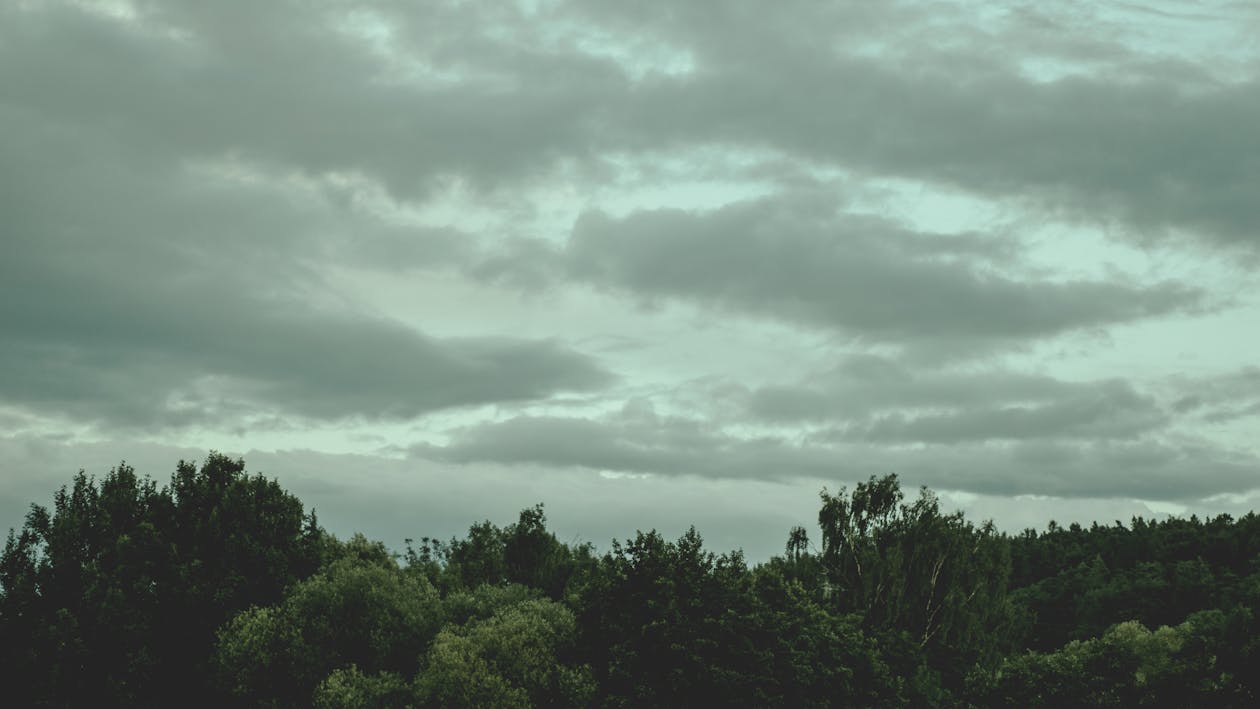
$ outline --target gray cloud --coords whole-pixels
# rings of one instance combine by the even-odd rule
[[[784,422],[854,417],[866,413],[901,408],[935,408],[974,407],[994,403],[1047,403],[1092,391],[1092,384],[1075,385],[1048,376],[995,369],[984,371],[920,371],[894,359],[869,355],[845,357],[832,369],[809,376],[799,384],[763,386],[746,392],[744,405],[750,414],[762,420]]]
[[[778,438],[741,439],[725,435],[721,430],[692,419],[658,416],[654,413],[625,412],[608,420],[567,417],[524,416],[466,427],[455,432],[453,442],[448,446],[416,445],[410,451],[417,457],[453,463],[490,462],[504,464],[533,464],[628,473],[678,474],[763,480],[774,480],[782,468],[790,475],[826,475],[832,465],[822,450],[817,457]]]
[[[985,5],[951,4],[792,1],[770,14],[758,3],[480,2],[244,3],[141,0],[129,3],[0,3],[0,403],[55,428],[62,418],[137,431],[199,423],[244,432],[260,420],[400,421],[453,407],[508,401],[555,404],[453,431],[450,443],[414,449],[454,478],[486,461],[570,481],[595,470],[657,475],[651,480],[733,481],[764,492],[766,481],[901,472],[908,480],[975,492],[1182,498],[1246,490],[1258,471],[1253,454],[1188,437],[1178,426],[1233,422],[1260,412],[1253,371],[1147,386],[1135,371],[1103,371],[1082,382],[984,367],[1015,349],[1054,369],[1035,348],[1057,336],[1196,314],[1236,292],[1193,271],[1218,253],[1257,255],[1260,211],[1260,97],[1247,8],[1220,5],[1224,17],[1133,19],[1128,10],[1092,3]],[[685,356],[652,339],[684,327],[677,312],[590,314],[629,301],[691,304],[745,342],[790,332],[806,347],[900,349],[906,360],[850,359],[835,370],[772,385],[713,367],[728,389],[722,415],[598,414],[607,397],[670,388]],[[1029,260],[1024,235],[919,231],[895,217],[862,216],[833,192],[876,193],[886,181],[931,195],[977,200],[1013,223],[1105,227],[1096,235],[1150,247],[1133,277],[1068,278]],[[617,297],[580,310],[588,322],[533,321],[517,330],[543,336],[440,337],[404,324],[406,302],[386,314],[369,308],[376,275],[389,284],[435,276],[486,295],[485,310],[525,292],[555,294],[558,310],[600,288]],[[643,345],[603,353],[631,369],[619,390],[602,364],[547,334],[589,328],[595,319],[608,341]],[[453,194],[481,219],[420,220],[414,215]],[[478,333],[475,306],[451,303],[460,332]],[[1161,268],[1160,254],[1171,245],[1196,264]],[[560,408],[553,395],[576,389],[600,397]],[[650,333],[620,326],[653,316],[661,326]],[[359,271],[357,287],[330,276],[343,266]],[[814,354],[781,364],[781,371],[813,366]],[[688,200],[689,182],[722,194]],[[1235,40],[1204,30],[1236,23]]]
[[[1260,91],[1256,90],[1254,65],[1239,67],[1244,76],[1222,82],[1185,58],[1147,57],[1101,33],[1111,26],[1078,4],[1070,24],[1037,12],[1010,13],[1016,20],[989,33],[976,28],[974,14],[961,6],[943,10],[939,6],[904,2],[885,14],[842,3],[805,3],[785,22],[766,22],[762,12],[725,3],[694,12],[626,13],[604,9],[633,31],[664,38],[693,52],[696,71],[638,92],[626,111],[627,130],[668,142],[696,141],[771,147],[806,161],[927,181],[1001,199],[1009,199],[1088,221],[1113,221],[1129,227],[1144,241],[1171,231],[1253,247],[1260,232],[1260,208],[1250,196],[1260,187],[1260,139],[1245,127],[1260,120]],[[1058,80],[1039,80],[1022,72],[1023,60],[1079,61],[1081,47],[1092,43],[1089,76],[1078,70]],[[1029,45],[1030,23],[1055,40]],[[845,32],[852,19],[859,34],[873,25],[883,34],[856,37]],[[885,50],[864,53],[872,42]]]
[[[1138,492],[1145,499],[1194,499],[1216,494],[1244,492],[1255,487],[1260,460],[1251,454],[1230,452],[1194,442],[1128,441],[1016,441],[1011,443],[955,442],[951,445],[892,446],[868,442],[828,443],[815,439],[797,440],[776,436],[746,437],[695,420],[627,414],[602,419],[525,416],[458,429],[447,445],[418,444],[410,449],[413,457],[457,464],[489,463],[520,466],[541,466],[643,474],[789,482],[804,479],[856,480],[875,473],[896,472],[910,484],[925,484],[935,488],[996,495],[1041,494],[1074,497],[1120,497]]]
[[[1167,428],[1173,418],[1156,397],[1137,391],[1132,384],[1119,379],[1075,382],[995,368],[963,370],[912,368],[893,360],[871,356],[850,357],[832,370],[807,377],[799,384],[738,388],[717,393],[755,421],[783,425],[818,423],[829,426],[823,438],[895,443],[913,442],[939,444],[971,441],[1053,439],[1130,439]]]
[[[71,6],[9,7],[4,13],[6,41],[0,47],[0,85],[6,86],[6,101],[51,121],[104,128],[117,143],[148,154],[208,155],[243,154],[264,164],[291,167],[311,174],[366,173],[398,194],[422,194],[441,175],[463,175],[488,185],[535,173],[586,141],[588,117],[619,83],[605,62],[547,60],[547,56],[489,40],[478,16],[430,5],[431,37],[412,37],[416,44],[397,47],[402,56],[382,55],[356,25],[355,6],[268,6],[166,2],[137,4],[141,12],[135,21],[112,21]],[[456,71],[459,82],[413,80],[408,61],[430,62],[409,54],[432,49],[434,71]],[[39,65],[38,79],[27,68]],[[371,14],[369,2],[358,9]]]
[[[1229,373],[1212,376],[1188,377],[1175,377],[1170,381],[1172,390],[1178,395],[1172,406],[1178,413],[1195,415],[1210,423],[1222,423],[1244,418],[1260,416],[1260,368],[1248,366]]]
[[[850,426],[838,432],[842,436],[872,441],[945,443],[973,440],[1018,440],[1061,437],[1110,439],[1135,437],[1165,424],[1169,419],[1150,399],[1137,396],[1129,387],[1114,382],[1088,395],[1041,405],[989,406],[977,409],[939,414],[915,415],[891,414],[879,417],[869,423]]]
[[[575,227],[566,254],[572,273],[590,282],[647,297],[667,296],[694,300],[730,311],[743,311],[839,330],[876,341],[964,342],[972,347],[1057,334],[1065,331],[1174,312],[1197,304],[1198,292],[1170,282],[1144,287],[1104,282],[1060,282],[1016,280],[986,272],[1000,246],[987,247],[976,238],[913,233],[878,218],[839,215],[824,202],[783,196],[739,203],[705,213],[671,210],[639,212],[618,220],[595,214],[584,216]]]
[[[605,153],[665,150],[688,144],[776,150],[797,160],[937,183],[1092,220],[1118,220],[1146,239],[1171,228],[1222,241],[1255,243],[1260,214],[1252,196],[1260,185],[1259,139],[1245,127],[1260,121],[1260,101],[1251,74],[1226,83],[1195,67],[1193,58],[1150,55],[1104,32],[1125,25],[1093,16],[1085,5],[1056,13],[1013,6],[1004,21],[980,31],[967,9],[906,3],[798,3],[771,22],[760,9],[724,2],[682,11],[615,8],[607,4],[561,3],[530,11],[489,3],[427,6],[424,14],[397,2],[293,8],[142,2],[137,22],[107,21],[64,6],[13,6],[5,12],[0,77],[9,104],[68,125],[105,125],[119,142],[136,150],[205,155],[239,154],[312,173],[359,172],[385,183],[395,194],[422,194],[443,176],[459,176],[489,187],[542,175],[564,163],[595,170]],[[1095,72],[1047,82],[1024,74],[1020,60],[1063,61],[1067,56]]]
[[[18,130],[0,135],[0,213],[5,213],[5,258],[0,261],[0,325],[6,336],[0,351],[0,397],[50,413],[61,412],[105,426],[175,426],[224,420],[261,411],[319,418],[403,419],[447,407],[542,398],[563,390],[588,390],[609,384],[613,378],[592,359],[554,341],[501,337],[434,338],[372,313],[329,286],[312,265],[326,252],[346,249],[347,235],[378,228],[374,220],[356,220],[321,196],[285,189],[282,178],[233,173],[234,166],[171,164],[129,154],[91,130],[72,135],[19,113],[8,113],[6,125]]]
[[[245,414],[240,405],[329,420],[356,416],[371,419],[406,418],[448,407],[546,397],[559,390],[589,389],[607,384],[611,377],[590,359],[554,343],[505,338],[434,339],[385,320],[328,315],[205,290],[174,294],[155,287],[146,288],[148,297],[161,299],[161,309],[152,303],[76,284],[73,296],[21,314],[31,319],[3,318],[7,344],[0,353],[0,396],[44,410],[71,413],[105,425],[176,425]],[[93,300],[110,297],[102,308]],[[205,308],[202,298],[218,301]]]
[[[562,162],[596,167],[602,154],[715,143],[731,148],[772,148],[797,159],[945,183],[986,194],[1009,195],[1098,215],[1127,210],[1123,218],[1139,226],[1252,220],[1246,144],[1178,145],[1173,140],[1249,140],[1249,133],[1233,129],[1240,107],[1213,107],[1220,91],[1177,99],[1186,107],[1157,104],[1181,89],[1077,82],[1037,83],[991,67],[978,77],[924,74],[918,65],[851,56],[844,44],[872,30],[909,41],[925,32],[926,13],[912,4],[873,10],[847,5],[802,4],[787,22],[769,23],[726,5],[679,13],[628,14],[619,8],[558,6],[534,14],[484,3],[432,8],[422,21],[392,2],[306,12],[251,9],[250,31],[242,32],[232,5],[142,4],[138,22],[110,22],[69,7],[10,10],[0,78],[20,128],[35,123],[58,135],[87,129],[131,159],[245,156],[255,164],[314,175],[359,174],[399,195],[423,195],[435,180],[465,178],[486,186],[541,176]],[[814,324],[844,325],[876,338],[946,330],[954,339],[1033,336],[1168,312],[1194,301],[1194,293],[1165,283],[1144,290],[1111,283],[1016,283],[958,264],[944,270],[931,261],[951,245],[923,241],[893,227],[849,217],[821,229],[846,232],[844,247],[818,233],[821,225],[795,222],[763,205],[705,215],[659,212],[610,221],[591,214],[575,231],[576,273],[765,311]],[[362,254],[441,264],[457,262],[478,278],[539,285],[549,271],[524,272],[514,263],[545,263],[545,258],[476,257],[457,235],[428,231],[362,241]],[[627,62],[600,55],[584,37],[608,28],[635,30],[633,35],[694,57],[698,68],[680,76],[631,79]],[[1187,113],[1230,121],[1192,132],[1174,117]],[[712,282],[676,282],[702,261]],[[964,12],[933,13],[932,28],[966,18]],[[754,33],[762,51],[751,65],[742,41]],[[62,51],[53,37],[75,38],[84,51]],[[728,234],[743,217],[754,221],[739,239]],[[886,288],[860,299],[852,293],[869,284]],[[710,259],[717,240],[738,246]],[[41,65],[38,83],[20,68]],[[677,258],[670,269],[652,257]],[[664,240],[682,229],[689,238]]]

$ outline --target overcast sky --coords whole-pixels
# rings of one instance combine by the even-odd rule
[[[818,493],[886,472],[939,491],[947,505],[1008,528],[1168,513],[1244,513],[1260,499],[1260,6],[1252,2],[887,2],[467,1],[463,2],[11,0],[0,5],[0,529],[82,469],[101,475],[123,458],[164,482],[179,459],[228,451],[297,492],[337,534],[360,530],[398,547],[403,537],[448,536],[483,518],[509,523],[520,508],[542,500],[560,537],[599,544],[652,526],[674,536],[692,522],[717,550],[741,547],[756,559],[781,550],[789,526],[815,519]]]

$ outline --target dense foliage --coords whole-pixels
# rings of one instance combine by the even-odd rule
[[[162,705],[371,707],[376,706],[1254,706],[1260,662],[1260,517],[1133,521],[1128,526],[1058,527],[1011,537],[943,511],[927,489],[908,503],[892,475],[821,496],[817,547],[801,526],[789,532],[784,555],[751,567],[740,554],[707,552],[694,528],[675,541],[644,531],[600,555],[589,545],[564,545],[548,530],[542,505],[526,509],[512,524],[475,523],[463,539],[424,539],[398,554],[360,536],[341,542],[274,481],[246,474],[243,462],[212,453],[200,467],[182,462],[163,488],[123,464],[98,481],[81,473],[55,496],[51,510],[33,505],[21,530],[10,531],[0,563],[0,672],[13,706]]]

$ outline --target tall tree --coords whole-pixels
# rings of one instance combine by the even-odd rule
[[[315,575],[295,585],[278,605],[252,608],[235,616],[219,633],[216,661],[219,681],[238,701],[283,706],[309,706],[316,688],[335,670],[353,667],[365,674],[390,673],[407,677],[415,672],[418,659],[443,623],[438,594],[423,577],[404,573],[383,547],[356,536],[342,551],[342,558],[333,561]]]
[[[217,627],[234,613],[251,605],[277,602],[288,585],[312,573],[319,564],[324,535],[296,498],[265,477],[246,475],[243,463],[212,452],[200,467],[181,461],[169,486],[160,490],[123,463],[98,482],[81,472],[55,495],[52,510],[33,505],[19,534],[10,533],[0,565],[0,623],[5,635],[0,666],[17,705],[154,705],[178,703],[189,695],[211,697],[207,663]]]
[[[822,543],[822,561],[835,609],[860,614],[868,631],[898,631],[922,650],[952,688],[960,687],[967,671],[977,661],[993,662],[1001,650],[1002,631],[1011,618],[1006,595],[1010,566],[1008,544],[989,521],[976,528],[959,513],[942,514],[937,498],[925,488],[912,504],[904,504],[896,475],[889,475],[858,484],[849,496],[843,488],[834,495],[823,489],[819,515]]]

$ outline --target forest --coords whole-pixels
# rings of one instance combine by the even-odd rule
[[[592,544],[563,544],[547,527],[544,505],[524,509],[515,521],[473,523],[461,539],[420,538],[398,551],[361,536],[340,540],[275,480],[247,472],[244,461],[213,453],[199,464],[181,461],[163,484],[122,464],[98,479],[81,472],[55,494],[51,508],[32,504],[21,528],[9,531],[0,563],[0,674],[8,706],[254,706],[277,707],[1006,706],[1256,706],[1260,680],[1260,517],[1172,518],[1028,530],[1014,536],[943,510],[931,490],[903,491],[895,475],[873,477],[851,489],[821,490],[817,527],[786,529],[782,555],[751,565],[739,552],[708,551],[694,528],[675,540],[648,530],[599,551]]]

